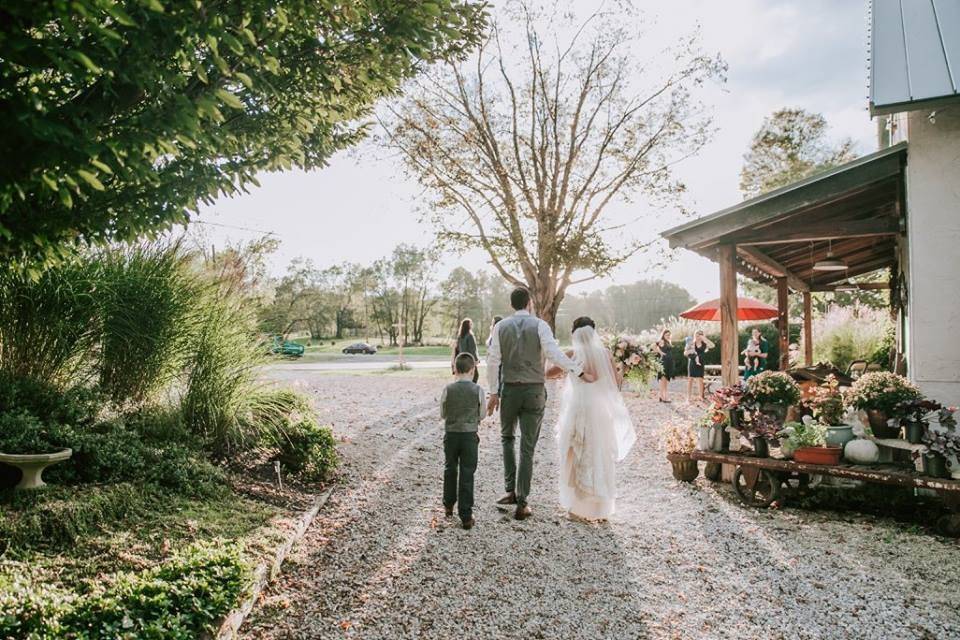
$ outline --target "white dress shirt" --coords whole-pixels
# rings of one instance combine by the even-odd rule
[[[543,319],[538,319],[538,333],[542,354],[549,360],[555,364],[578,376],[583,372],[582,367],[566,355],[557,342],[549,325]],[[497,394],[500,388],[501,374],[500,367],[502,360],[499,337],[500,322],[493,327],[487,352],[486,362],[489,388],[491,396]],[[529,312],[525,310],[515,311],[514,316],[531,316]]]

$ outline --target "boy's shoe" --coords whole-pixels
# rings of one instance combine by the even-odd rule
[[[462,525],[463,529],[467,530],[471,529],[474,525],[476,520],[472,517],[471,517],[467,519],[462,521]]]
[[[449,517],[453,515],[453,506],[446,506],[445,504],[444,508],[445,514],[448,518]]]
[[[515,493],[511,492],[506,494],[498,500],[497,499],[496,504],[501,505],[516,505],[517,501]]]
[[[524,520],[528,518],[532,515],[532,511],[529,506],[525,505],[518,505],[518,506],[513,517],[517,520]]]

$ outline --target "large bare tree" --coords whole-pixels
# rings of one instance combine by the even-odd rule
[[[639,59],[635,51],[641,16],[620,6],[615,14],[596,13],[580,23],[555,5],[546,13],[537,13],[525,3],[514,1],[493,25],[489,38],[471,59],[442,65],[419,77],[384,117],[385,141],[402,152],[408,170],[434,196],[431,211],[441,239],[458,248],[484,248],[497,271],[512,284],[530,288],[539,315],[553,326],[560,303],[570,285],[607,274],[643,246],[624,222],[603,216],[611,203],[642,197],[646,213],[677,206],[683,186],[672,176],[672,165],[700,149],[707,139],[711,121],[695,94],[704,82],[724,75],[723,61],[700,52],[696,35],[685,39],[650,59]]]

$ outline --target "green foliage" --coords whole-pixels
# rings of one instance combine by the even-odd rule
[[[788,422],[784,424],[784,428],[778,433],[790,443],[791,448],[795,450],[802,447],[818,447],[824,445],[827,432],[827,426],[807,418],[802,422]]]
[[[781,371],[771,371],[767,370],[749,378],[746,385],[748,391],[752,396],[761,410],[765,405],[774,404],[786,407],[796,404],[800,399],[801,393],[798,385],[788,373]]]
[[[827,138],[827,124],[822,115],[797,108],[783,108],[765,118],[761,127],[754,136],[749,150],[744,158],[744,165],[741,171],[740,188],[745,197],[752,197],[794,182],[851,160],[855,157],[853,140],[846,138],[833,145]]]
[[[99,267],[97,293],[101,328],[98,359],[100,387],[116,402],[143,402],[168,385],[180,374],[189,354],[197,320],[196,306],[203,294],[202,283],[189,266],[189,258],[177,244],[152,244],[109,250],[90,257],[91,262]]]
[[[895,328],[888,311],[859,306],[845,307],[832,307],[824,316],[815,319],[813,324],[814,346],[814,361],[830,362],[842,370],[846,369],[853,360],[865,360],[888,366],[890,361],[890,350],[894,345]]]
[[[85,378],[91,374],[88,359],[96,344],[99,333],[96,282],[96,266],[89,261],[70,260],[56,269],[33,278],[29,273],[8,268],[0,268],[0,370],[19,377],[58,382]]]
[[[214,629],[215,624],[238,603],[249,578],[250,569],[237,546],[208,544],[191,546],[159,566],[137,573],[122,573],[112,578],[106,585],[86,594],[72,597],[41,588],[36,591],[21,579],[9,578],[0,583],[0,636],[42,640],[67,637],[77,640],[159,638],[174,640],[191,640]],[[16,597],[16,587],[26,592]]]
[[[280,444],[279,460],[286,469],[299,474],[307,480],[318,481],[327,481],[337,464],[336,441],[329,427],[321,427],[311,418],[305,418],[291,425]]]
[[[0,167],[0,252],[5,260],[52,261],[63,255],[69,246],[113,240],[129,240],[183,222],[199,203],[210,203],[220,194],[233,195],[256,183],[257,172],[323,166],[331,155],[359,139],[364,128],[351,124],[367,114],[375,100],[395,90],[425,62],[456,55],[477,42],[484,25],[480,4],[458,0],[411,2],[403,0],[228,0],[213,6],[197,2],[76,0],[68,2],[17,2],[4,4],[4,36],[0,42],[0,103],[8,126],[0,142],[0,156],[17,159]]]

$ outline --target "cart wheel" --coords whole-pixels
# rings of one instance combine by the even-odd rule
[[[954,513],[941,516],[937,521],[937,531],[943,535],[953,537],[960,537],[960,514]]]
[[[711,481],[716,481],[720,479],[722,470],[721,463],[709,462],[705,464],[704,473],[704,477]]]
[[[737,466],[732,477],[733,489],[742,502],[746,505],[758,508],[765,508],[781,497],[781,481],[779,477],[770,471],[753,467],[747,467]]]

